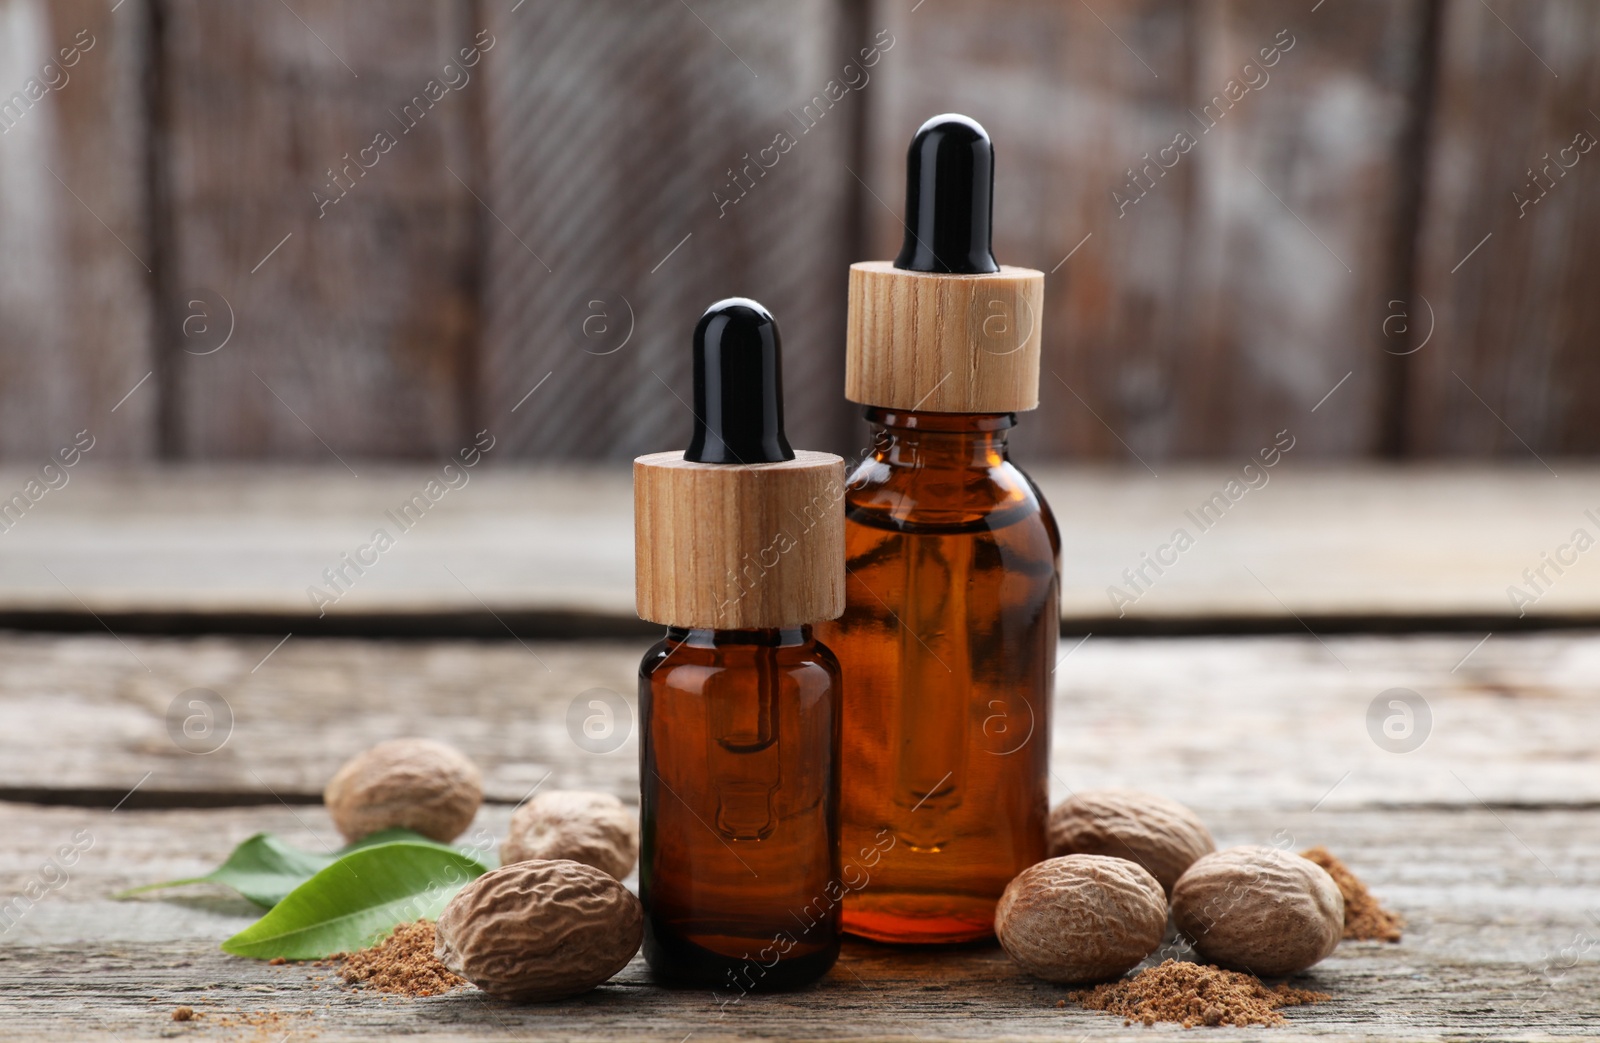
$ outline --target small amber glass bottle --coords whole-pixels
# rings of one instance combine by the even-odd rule
[[[837,746],[839,671],[832,653],[814,640],[811,627],[728,630],[674,628],[646,655],[640,670],[640,716],[645,739],[641,766],[644,858],[640,881],[647,909],[645,953],[654,974],[661,979],[741,992],[803,984],[826,972],[839,953],[840,890],[837,851]]]
[[[1045,855],[1053,659],[1059,630],[1058,529],[1035,485],[1007,459],[1006,436],[1016,412],[1037,406],[1042,272],[997,265],[990,250],[991,145],[982,127],[961,115],[931,119],[919,129],[908,155],[906,242],[896,262],[864,262],[851,266],[846,396],[866,406],[875,445],[848,482],[846,502],[847,608],[839,620],[819,627],[849,682],[842,729],[842,858],[875,859],[868,881],[846,899],[844,929],[879,941],[940,943],[977,940],[992,935],[995,904],[1010,879]]]
[[[770,315],[752,300],[730,299],[708,309],[695,330],[695,431],[688,451],[641,457],[634,463],[637,594],[640,617],[667,625],[667,636],[647,653],[640,667],[641,773],[641,897],[646,909],[645,956],[654,977],[668,984],[711,987],[723,1004],[751,991],[798,986],[825,973],[838,956],[844,884],[840,880],[838,758],[841,684],[836,658],[813,637],[812,625],[843,610],[843,463],[838,456],[790,450],[782,431],[779,336]]]

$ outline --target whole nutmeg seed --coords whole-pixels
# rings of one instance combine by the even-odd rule
[[[468,884],[451,901],[437,920],[435,955],[445,966],[494,997],[519,1002],[558,1000],[584,993],[607,981],[630,962],[643,938],[643,909],[638,899],[611,876],[594,867],[567,860],[517,862],[489,872]]]
[[[1195,860],[1215,850],[1215,841],[1200,819],[1184,805],[1157,794],[1121,789],[1082,790],[1053,809],[1047,826],[1050,857],[1079,853],[1113,856],[1132,860],[1151,872],[1169,896],[1177,880]]]
[[[1107,856],[1077,854],[1048,859],[1025,870],[1011,881],[996,907],[996,934],[1007,953],[1030,975],[1055,983],[1091,982],[1116,977],[1131,969],[1159,946],[1167,923],[1167,905],[1161,886],[1149,872],[1131,861]]]
[[[1298,855],[1263,846],[1245,846],[1227,849],[1201,858],[1180,878],[1172,893],[1173,918],[1178,929],[1190,937],[1201,955],[1218,965],[1267,977],[1286,976],[1308,968],[1333,952],[1343,934],[1344,904],[1341,892],[1325,869]]]
[[[470,825],[482,801],[482,777],[476,766],[455,748],[430,739],[404,738],[381,742],[346,762],[328,783],[323,794],[324,802],[340,833],[351,842],[383,829],[406,828],[446,844],[457,837]]]
[[[637,860],[639,841],[638,822],[617,797],[607,794],[577,791],[551,791],[536,795],[513,812],[506,840],[500,850],[503,864],[531,860],[569,859],[597,868],[619,880],[627,876]]]

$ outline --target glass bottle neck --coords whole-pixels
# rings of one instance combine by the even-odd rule
[[[667,641],[701,648],[725,648],[730,646],[777,647],[806,645],[813,641],[812,625],[808,624],[796,627],[735,629],[667,627]]]
[[[995,467],[1008,461],[1007,433],[1017,423],[1013,413],[931,413],[868,407],[864,415],[873,429],[873,458],[894,467],[934,468]]]

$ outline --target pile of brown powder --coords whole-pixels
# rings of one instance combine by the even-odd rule
[[[387,938],[372,948],[333,956],[329,961],[347,984],[361,984],[374,991],[416,997],[437,995],[467,985],[467,981],[450,971],[434,957],[435,929],[432,921],[424,920],[401,925]]]
[[[1382,908],[1363,883],[1342,862],[1323,847],[1317,846],[1302,852],[1302,856],[1314,862],[1326,870],[1336,883],[1343,896],[1345,904],[1345,921],[1343,938],[1351,940],[1378,940],[1397,943],[1401,940],[1402,917]]]
[[[1067,994],[1085,1008],[1124,1016],[1126,1026],[1139,1022],[1149,1027],[1159,1021],[1181,1023],[1186,1029],[1197,1025],[1218,1026],[1280,1025],[1286,1023],[1278,1008],[1330,1000],[1329,994],[1292,988],[1281,984],[1270,989],[1253,976],[1211,966],[1170,960],[1145,970],[1134,977]]]

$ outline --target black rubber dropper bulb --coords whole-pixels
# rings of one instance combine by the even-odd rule
[[[1000,271],[992,252],[991,228],[994,163],[992,141],[983,127],[967,116],[951,113],[931,118],[918,129],[908,151],[904,242],[893,267],[906,270],[954,274],[980,274]]]
[[[710,306],[696,324],[693,340],[694,432],[683,458],[688,461],[719,464],[752,464],[792,460],[796,457],[784,434],[780,335],[774,318],[759,302],[744,298],[727,298]]]

